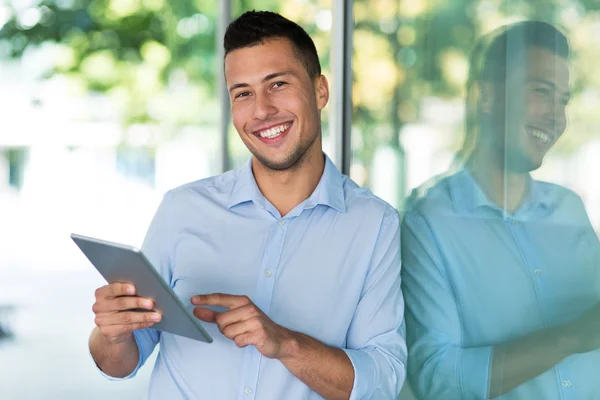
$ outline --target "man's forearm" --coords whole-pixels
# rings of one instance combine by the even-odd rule
[[[321,396],[327,399],[349,399],[354,382],[354,369],[350,360],[343,350],[328,346],[310,337],[300,333],[290,331],[290,339],[287,344],[290,355],[279,359],[290,372]]]
[[[493,351],[489,398],[495,398],[512,390],[522,384],[531,380],[550,369],[571,354],[564,342],[564,335],[562,326],[536,332],[520,339],[496,346]]]
[[[139,357],[139,351],[133,335],[127,340],[118,344],[111,344],[104,339],[97,327],[91,333],[89,342],[90,352],[94,360],[100,369],[105,373],[110,376],[118,378],[126,377],[133,372],[138,363]]]

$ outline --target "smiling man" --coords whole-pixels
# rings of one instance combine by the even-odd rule
[[[485,51],[477,84],[477,139],[473,152],[458,172],[441,180],[406,213],[402,227],[403,286],[407,310],[406,317],[409,352],[409,381],[420,399],[600,399],[600,385],[597,378],[600,341],[600,247],[581,200],[574,192],[560,186],[531,179],[530,173],[540,167],[546,154],[566,129],[566,106],[570,98],[568,58],[569,46],[566,37],[552,26],[541,22],[528,21],[505,27],[493,35]]]
[[[149,399],[228,399],[396,399],[405,377],[404,309],[400,283],[399,216],[393,208],[341,174],[322,151],[321,112],[328,102],[328,83],[321,71],[314,43],[300,26],[271,12],[247,12],[230,25],[225,36],[225,72],[234,126],[253,156],[244,167],[218,176],[185,185],[168,192],[154,217],[142,249],[177,294],[194,308],[194,314],[205,323],[215,342],[207,344],[151,329],[160,315],[131,311],[137,307],[152,309],[152,303],[136,296],[132,285],[114,284],[96,290],[96,326],[90,338],[90,352],[102,372],[113,379],[133,377],[159,342],[160,349],[149,388]]]

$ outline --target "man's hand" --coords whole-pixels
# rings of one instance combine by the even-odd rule
[[[135,309],[153,310],[154,305],[153,301],[149,299],[135,296],[136,290],[132,284],[114,283],[97,289],[95,294],[96,300],[92,309],[95,314],[95,323],[105,340],[111,344],[116,344],[121,343],[127,340],[131,337],[133,331],[136,330],[149,327],[160,321],[161,315],[155,312],[135,311]]]
[[[228,308],[226,312],[219,313],[203,307],[194,308],[194,315],[201,320],[210,323],[216,323],[221,333],[228,338],[234,341],[239,348],[253,344],[261,354],[266,357],[280,360],[293,354],[293,332],[275,323],[265,314],[246,296],[239,296],[223,294],[210,294],[208,295],[196,295],[191,298],[192,305],[201,306],[220,306]]]

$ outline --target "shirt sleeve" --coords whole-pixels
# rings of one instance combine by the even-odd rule
[[[156,269],[165,281],[170,284],[172,275],[171,268],[171,203],[170,193],[166,193],[153,218],[145,237],[142,247],[142,252]],[[150,328],[134,331],[134,336],[139,352],[139,357],[137,366],[128,376],[121,378],[117,378],[109,376],[100,370],[101,374],[110,380],[125,380],[134,377],[150,355],[151,355],[155,347],[160,340],[161,335],[160,331]]]
[[[355,377],[350,400],[367,399],[396,399],[400,392],[406,375],[406,364],[407,354],[405,341],[404,306],[400,281],[400,230],[398,213],[390,207],[386,211],[375,247],[361,296],[347,336],[347,345],[345,351],[354,367]]]
[[[414,209],[405,216],[402,226],[402,281],[406,307],[406,318],[407,340],[409,352],[408,369],[408,379],[415,394],[421,399],[487,399],[489,392],[489,380],[493,350],[491,346],[470,348],[461,348],[461,329],[459,312],[450,282],[443,268],[443,260],[435,237],[426,220],[418,211]]]

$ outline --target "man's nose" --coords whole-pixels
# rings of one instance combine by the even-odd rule
[[[546,123],[552,127],[552,129],[563,129],[566,123],[566,106],[562,100],[559,96],[553,96],[544,106],[543,118],[546,122]]]
[[[255,98],[255,105],[254,118],[259,120],[263,120],[276,113],[277,109],[274,104],[271,97],[267,94],[257,94]]]

